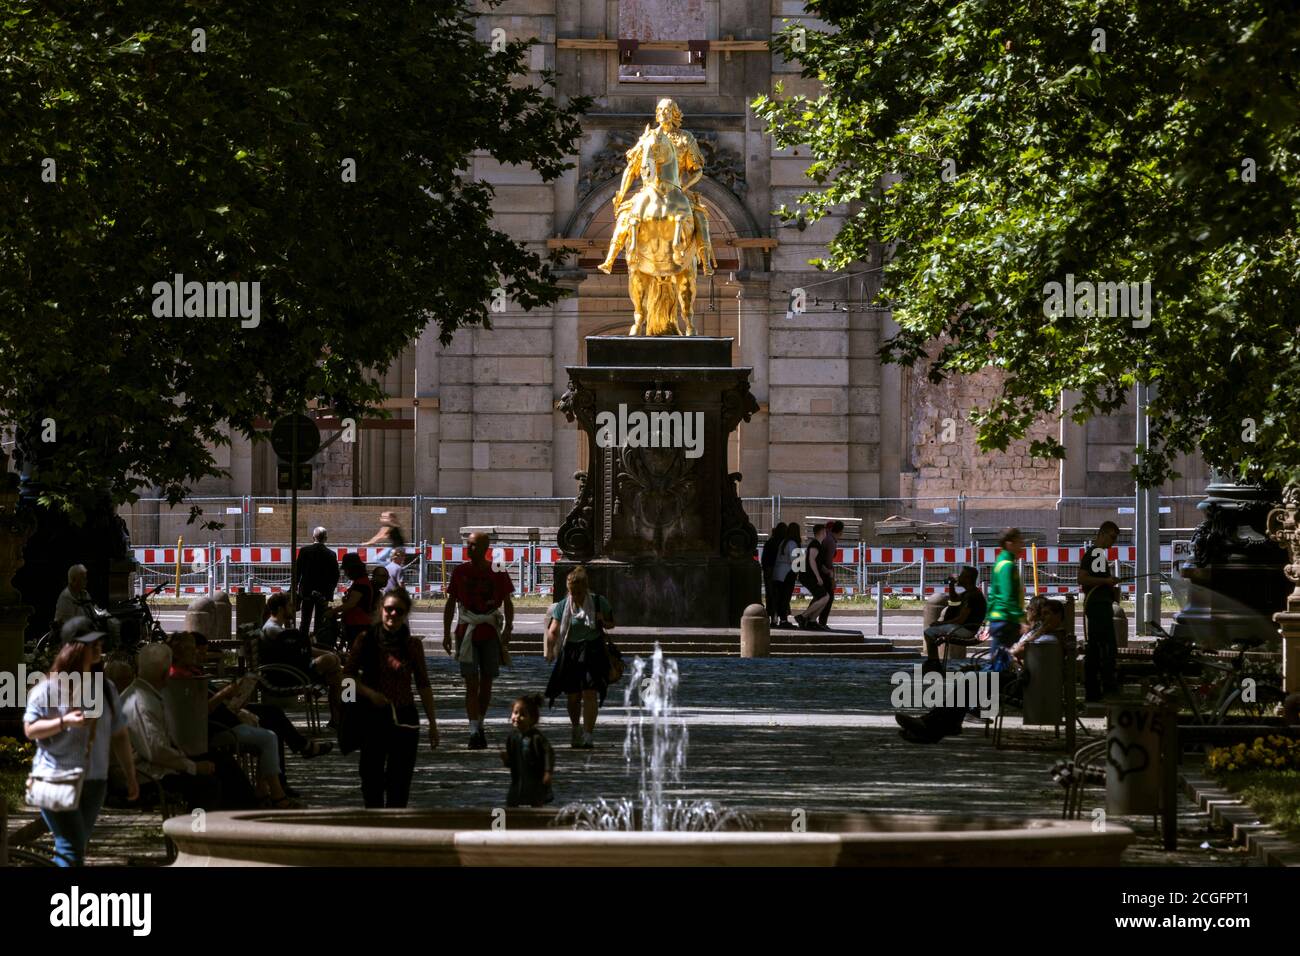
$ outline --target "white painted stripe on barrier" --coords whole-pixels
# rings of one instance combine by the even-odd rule
[[[271,546],[269,547],[223,547],[218,549],[218,560],[236,564],[248,563],[255,564],[290,564],[290,548]]]
[[[425,560],[436,561],[440,560],[462,562],[468,559],[468,549],[462,545],[430,545],[425,548]]]
[[[470,560],[469,550],[467,546],[461,545],[449,545],[441,546],[433,545],[425,547],[425,559],[431,561],[442,561],[461,563]],[[503,561],[507,563],[514,563],[527,557],[530,550],[547,550],[545,549],[532,549],[528,547],[502,546],[493,546],[490,553],[493,561]],[[558,554],[558,549],[550,549],[555,550]]]
[[[924,560],[928,563],[954,564],[971,562],[973,548],[947,548],[896,547],[892,548],[865,548],[865,562],[872,564],[913,564]],[[1064,547],[1040,547],[1035,548],[1037,563],[1045,564],[1079,563],[1088,549],[1084,546]],[[1136,548],[1131,546],[1108,548],[1108,560],[1115,561],[1133,562],[1136,558]],[[995,561],[1001,549],[994,547],[979,547],[978,552],[978,562],[987,564]],[[1160,549],[1160,560],[1165,563],[1173,559],[1171,545],[1162,545]],[[1030,553],[1026,551],[1025,560],[1031,561]],[[848,560],[857,560],[855,556]]]
[[[237,546],[217,548],[217,561],[225,560],[230,563],[275,564],[290,564],[290,548],[286,546],[258,546],[250,547]],[[374,547],[336,547],[331,549],[341,559],[346,553],[357,553],[368,563],[377,563],[381,555],[390,549]],[[298,549],[300,553],[305,544]]]
[[[363,560],[369,563],[380,561],[380,555],[385,553],[390,550],[388,547],[336,547],[332,549],[340,560],[346,553],[355,553],[361,556]]]
[[[858,562],[860,549],[866,564],[913,564],[924,560],[928,563],[947,564],[970,563],[973,548],[924,548],[920,547],[860,548],[856,546],[836,549],[836,564],[854,564]],[[232,563],[289,563],[289,547],[272,545],[248,547],[240,546],[216,548],[216,560],[228,560]],[[493,555],[512,563],[523,557],[529,558],[536,564],[553,564],[563,559],[561,548],[551,546],[535,547],[494,546]],[[1077,563],[1082,560],[1086,547],[1040,547],[1036,549],[1036,558],[1039,564]],[[171,546],[133,548],[135,560],[143,564],[166,564],[176,562],[176,549]],[[468,548],[463,545],[429,545],[424,548],[426,560],[468,561]],[[346,553],[356,553],[369,563],[375,562],[389,549],[380,547],[338,547],[333,549],[340,558]],[[1136,548],[1132,546],[1108,548],[1108,559],[1132,563],[1136,557]],[[205,547],[188,547],[183,550],[182,562],[207,561],[209,549]],[[1001,549],[981,546],[977,551],[980,563],[993,563]],[[1173,561],[1172,546],[1161,545],[1160,561]],[[1031,560],[1027,551],[1025,561]]]
[[[175,564],[178,550],[174,547],[145,547],[132,549],[134,558],[139,564]],[[207,562],[209,549],[205,547],[188,547],[183,549],[182,563]]]

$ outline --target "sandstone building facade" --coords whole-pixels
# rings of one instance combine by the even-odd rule
[[[313,495],[572,497],[585,462],[577,431],[553,407],[567,385],[566,366],[583,363],[586,336],[625,333],[632,319],[623,276],[596,272],[613,227],[612,205],[623,152],[652,117],[659,97],[674,97],[705,154],[708,175],[698,187],[708,205],[720,268],[711,279],[700,277],[696,321],[701,334],[734,337],[733,362],[753,367],[752,388],[761,410],[732,437],[729,459],[746,496],[795,495],[838,497],[1129,495],[1133,421],[1126,415],[1061,430],[1070,455],[1063,464],[1031,461],[1022,446],[994,455],[977,452],[965,413],[998,388],[994,372],[933,387],[920,371],[881,365],[876,351],[891,331],[890,314],[873,305],[879,257],[836,275],[810,268],[843,220],[834,216],[804,227],[783,225],[771,211],[794,200],[807,186],[801,149],[777,150],[748,106],[752,98],[782,82],[787,92],[815,92],[792,65],[767,50],[765,41],[791,19],[822,28],[799,3],[780,0],[510,0],[480,16],[479,37],[537,38],[531,66],[556,70],[559,96],[593,96],[574,169],[547,185],[531,171],[476,157],[472,173],[496,187],[496,225],[536,250],[569,247],[561,280],[573,293],[552,308],[525,313],[509,306],[489,330],[462,330],[445,349],[430,330],[385,374],[393,420],[362,424],[356,443],[334,443],[324,455]],[[195,489],[208,495],[275,495],[274,457],[266,443],[238,440],[220,453],[232,476]],[[702,41],[703,62],[664,64],[622,40]],[[1204,469],[1191,461],[1171,493],[1198,494],[1204,484]],[[808,290],[808,312],[787,315],[791,288]]]

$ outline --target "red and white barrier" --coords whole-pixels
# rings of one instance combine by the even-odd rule
[[[976,564],[986,568],[996,562],[999,547],[899,547],[871,548],[858,544],[836,548],[835,563],[847,571],[857,568],[857,577],[872,582],[863,588],[861,579],[850,585],[836,585],[836,595],[874,594],[875,580],[882,577],[879,566],[895,566],[896,571],[908,566]],[[187,574],[211,564],[277,566],[286,570],[290,564],[290,547],[282,545],[171,548],[166,546],[134,548],[134,559],[165,579],[179,554]],[[554,588],[542,582],[536,568],[553,567],[565,559],[560,547],[548,546],[492,546],[491,560],[525,570],[516,586],[530,585],[534,593],[549,594]],[[409,573],[408,590],[422,596],[441,595],[443,587],[431,565],[444,563],[456,565],[470,560],[469,549],[465,544],[434,544],[409,552],[425,562],[426,582],[421,590],[416,573]],[[1086,546],[1038,546],[1025,556],[1024,564],[1038,563],[1052,569],[1078,565],[1091,549]],[[888,575],[881,582],[884,594],[920,596],[934,594],[944,589],[942,582],[923,586],[886,583]],[[333,547],[339,557],[354,552],[369,564],[377,563],[388,547]],[[1135,563],[1135,546],[1108,548],[1107,560]],[[231,576],[231,590],[245,589],[255,593],[274,593],[288,589],[287,584],[261,584],[240,588]],[[1064,583],[1040,584],[1036,594],[1063,594],[1077,592],[1077,586]],[[207,585],[182,585],[181,594],[205,594]],[[1169,563],[1173,558],[1171,545],[1160,547],[1160,561]],[[1119,590],[1132,595],[1139,588],[1135,582],[1120,583]],[[1028,566],[1023,574],[1026,593],[1034,592]],[[285,575],[285,571],[260,574],[263,579]],[[237,573],[247,583],[251,568]],[[795,592],[805,597],[809,592],[797,584]],[[348,584],[342,581],[337,593],[345,593]],[[169,584],[165,593],[175,593],[174,584]]]
[[[905,547],[901,548],[864,548],[866,564],[913,564],[923,560],[927,563],[958,564],[972,563],[972,552],[978,551],[977,559],[979,563],[992,564],[1002,549],[996,547],[964,548],[924,548]],[[1085,546],[1063,547],[1035,547],[1033,557],[1027,548],[1024,559],[1027,563],[1035,558],[1039,564],[1078,564],[1089,549]],[[1108,560],[1130,562],[1136,561],[1136,548],[1132,546],[1113,546],[1106,551]],[[1161,545],[1160,560],[1165,562],[1173,560],[1171,545]],[[846,560],[857,560],[855,556]]]
[[[837,595],[846,595],[851,596],[856,593],[856,589],[852,586],[836,586],[834,593]],[[810,592],[805,589],[801,584],[796,584],[795,593],[801,596],[810,596]]]
[[[208,587],[205,585],[182,585],[181,590],[181,594],[208,594]],[[170,595],[175,596],[176,590],[174,585],[166,585],[163,589],[157,592],[157,596],[165,596]]]
[[[173,547],[146,547],[133,549],[133,555],[136,562],[143,565],[160,564],[174,565],[177,559],[177,549]],[[186,547],[181,550],[181,563],[208,563],[210,550],[206,547]]]
[[[425,559],[431,561],[443,561],[461,563],[470,560],[469,547],[464,545],[433,545],[425,547]],[[513,563],[528,556],[529,550],[546,550],[544,549],[531,549],[525,546],[520,547],[506,546],[493,546],[490,550],[490,558],[495,562]]]
[[[290,548],[286,546],[217,547],[217,561],[225,560],[230,563],[269,564],[290,564]],[[332,549],[340,559],[346,554],[355,553],[368,563],[378,562],[381,554],[385,554],[389,549],[385,547],[337,547]]]

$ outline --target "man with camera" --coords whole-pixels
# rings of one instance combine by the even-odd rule
[[[939,659],[938,647],[945,641],[955,640],[964,642],[974,638],[983,623],[987,608],[985,597],[977,587],[978,571],[974,566],[964,566],[956,576],[950,576],[947,581],[948,604],[941,622],[923,630],[928,659]]]

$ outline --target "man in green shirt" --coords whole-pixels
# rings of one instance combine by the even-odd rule
[[[1000,550],[997,556],[990,579],[987,616],[990,634],[990,664],[988,669],[1002,671],[1010,668],[1009,650],[1020,639],[1024,617],[1024,593],[1019,574],[1018,563],[1023,554],[1023,538],[1018,528],[1005,528],[999,539]]]

